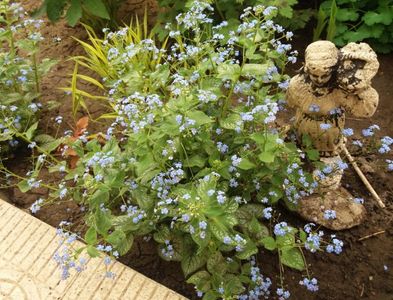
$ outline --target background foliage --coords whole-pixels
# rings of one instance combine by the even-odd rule
[[[112,28],[116,27],[117,23],[117,12],[121,4],[125,0],[44,0],[40,8],[34,13],[36,16],[46,14],[51,21],[55,22],[65,15],[65,17],[69,25],[74,26],[80,21],[86,24],[88,24],[96,28],[103,28],[108,26]]]
[[[325,1],[320,5],[319,18],[320,23],[325,23],[328,27],[327,34],[327,38],[333,40],[338,46],[342,46],[349,42],[357,42],[364,41],[370,43],[375,50],[382,53],[387,53],[393,51],[393,0],[365,0],[361,1],[351,0],[336,0],[334,1]],[[319,37],[318,33],[314,39]]]

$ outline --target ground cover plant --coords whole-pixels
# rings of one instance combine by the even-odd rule
[[[234,298],[244,299],[270,295],[271,280],[261,273],[255,258],[259,246],[279,254],[280,271],[285,266],[306,272],[305,277],[299,281],[310,291],[318,290],[317,279],[311,277],[302,251],[340,253],[344,244],[333,235],[323,240],[323,232],[308,223],[304,229],[297,229],[274,217],[274,205],[282,200],[289,209],[295,209],[297,200],[316,189],[317,184],[302,166],[302,159],[316,160],[318,155],[312,149],[300,150],[291,140],[285,140],[285,134],[275,123],[288,83],[288,76],[283,74],[286,63],[294,63],[296,54],[286,42],[293,36],[271,20],[278,13],[275,7],[258,6],[246,9],[241,17],[242,22],[235,31],[228,31],[226,21],[215,25],[209,15],[214,8],[204,2],[195,2],[189,11],[177,16],[177,23],[169,26],[169,39],[158,48],[152,35],[147,35],[147,23],[110,32],[101,40],[88,27],[91,45],[81,41],[88,55],[75,58],[77,64],[91,69],[101,76],[102,82],[78,73],[76,67],[72,81],[73,105],[86,107],[83,98],[91,95],[76,88],[76,80],[86,80],[107,91],[109,96],[99,98],[113,111],[100,117],[113,120],[105,135],[93,136],[86,134],[87,117],[80,119],[72,136],[37,143],[32,141],[30,147],[42,152],[35,161],[34,171],[17,185],[23,193],[41,185],[38,172],[45,166],[52,172],[59,172],[63,178],[56,186],[45,185],[51,190],[48,199],[38,199],[31,208],[34,213],[43,205],[70,197],[85,208],[88,229],[83,239],[88,245],[71,253],[70,245],[78,236],[65,230],[67,223],[62,223],[58,233],[64,236],[66,246],[56,257],[65,280],[72,268],[83,269],[83,264],[75,261],[84,249],[91,256],[100,256],[100,250],[115,258],[128,253],[136,236],[153,237],[158,246],[158,253],[164,260],[180,262],[187,282],[194,284],[198,295],[205,299]],[[282,279],[275,293],[283,300],[290,296]],[[57,148],[63,158],[50,153]]]
[[[34,132],[37,127],[37,118],[41,105],[39,101],[40,91],[40,82],[43,75],[47,73],[56,62],[49,59],[38,60],[39,45],[43,38],[37,30],[41,27],[42,21],[29,18],[25,13],[24,9],[18,3],[11,3],[7,0],[2,0],[0,3],[0,22],[1,26],[0,33],[0,40],[2,43],[0,50],[0,87],[1,91],[0,98],[1,105],[0,110],[0,155],[6,157],[7,152],[11,149],[15,149],[19,143],[24,141],[23,135],[26,134],[28,139],[32,139]]]

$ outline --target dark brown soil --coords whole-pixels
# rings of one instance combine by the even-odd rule
[[[284,274],[286,287],[291,291],[291,299],[304,300],[311,299],[334,300],[351,299],[393,300],[393,173],[386,173],[383,164],[386,157],[369,153],[363,153],[359,160],[366,175],[385,203],[386,209],[379,208],[357,176],[351,168],[344,175],[343,184],[354,196],[363,197],[368,214],[365,222],[358,227],[337,233],[338,237],[344,241],[344,252],[340,255],[320,253],[314,254],[306,254],[307,262],[310,266],[310,273],[320,281],[320,291],[313,295],[297,283],[302,277],[302,273],[286,269]],[[61,104],[55,109],[46,111],[42,114],[41,129],[54,133],[54,118],[61,114],[65,120],[60,132],[71,128],[75,121],[71,112],[71,98],[56,88],[67,86],[74,66],[68,59],[72,56],[82,54],[82,49],[72,37],[85,39],[86,35],[81,27],[70,28],[63,23],[44,26],[43,33],[47,38],[42,47],[42,57],[59,58],[60,62],[44,80],[42,102],[47,103],[53,99]],[[179,264],[164,262],[156,253],[156,248],[153,242],[146,242],[141,239],[136,241],[131,252],[119,260],[153,279],[169,287],[190,298],[195,298],[195,293],[192,286],[185,284]],[[381,128],[379,136],[388,135],[393,137],[393,107],[392,102],[393,54],[379,56],[381,65],[380,70],[375,79],[373,85],[380,95],[380,103],[376,114],[370,119],[359,120],[349,117],[347,125],[356,131],[356,135],[360,137],[360,130],[376,122]],[[54,226],[63,220],[74,222],[76,231],[84,231],[83,215],[77,205],[71,202],[63,202],[44,207],[35,215],[40,219]],[[26,195],[21,193],[16,188],[8,190],[8,196],[14,204],[23,209],[28,209],[37,198],[45,195],[48,190],[41,188]],[[276,255],[262,250],[258,257],[258,262],[264,274],[272,278],[273,282],[279,282],[278,259]],[[16,153],[11,166],[14,171],[24,175],[28,169],[28,153]],[[282,208],[280,220],[289,220],[294,226],[302,226],[306,223]],[[295,46],[301,54],[298,61],[303,61],[302,54],[308,41],[307,36],[295,36]],[[103,108],[96,103],[89,103],[89,109],[94,117],[102,113]],[[138,12],[143,12],[144,5],[131,0],[128,7],[136,7]],[[36,0],[23,1],[28,10],[38,5]],[[92,132],[100,128],[100,124],[93,124],[88,130]],[[79,86],[92,93],[96,92],[91,86]],[[359,239],[380,231],[384,232],[360,241]],[[54,36],[63,39],[58,43],[53,42]],[[54,180],[49,174],[43,174],[44,178]],[[149,6],[154,8],[154,1],[150,1]],[[331,234],[326,229],[325,234]],[[388,269],[384,270],[385,265]]]

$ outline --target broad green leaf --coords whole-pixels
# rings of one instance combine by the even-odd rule
[[[48,0],[47,3],[46,9],[47,15],[50,21],[55,22],[59,20],[62,14],[64,7],[66,3],[66,0]]]
[[[258,156],[258,157],[261,161],[266,163],[270,163],[274,162],[275,156],[274,152],[268,151],[267,151],[260,153]]]
[[[235,82],[238,80],[241,74],[241,69],[239,65],[237,64],[220,64],[218,67],[218,73],[217,78],[223,79],[226,80],[231,80]]]
[[[95,227],[98,233],[105,236],[107,235],[108,231],[112,226],[110,220],[105,212],[101,211],[101,209],[97,209],[94,215],[94,219]]]
[[[204,167],[206,162],[206,158],[201,157],[203,156],[198,155],[194,155],[184,161],[184,166],[187,167],[197,167],[202,168]]]
[[[310,160],[315,161],[319,160],[319,151],[314,149],[308,149],[310,150],[306,150],[307,155]]]
[[[105,189],[102,188],[95,191],[91,197],[89,198],[89,202],[92,207],[99,207],[100,205],[100,204],[108,202],[109,198],[109,191]]]
[[[22,193],[25,193],[31,189],[31,187],[28,183],[27,180],[24,180],[20,181],[17,185],[19,189]]]
[[[203,296],[202,300],[215,300],[219,299],[219,296],[218,292],[215,291],[211,289],[207,291]]]
[[[393,8],[387,8],[379,12],[373,11],[369,11],[364,14],[363,18],[362,18],[367,25],[371,26],[378,23],[381,23],[385,25],[390,25],[393,21]]]
[[[126,237],[125,233],[121,230],[116,229],[115,231],[114,231],[105,238],[106,241],[111,244],[115,246],[115,247],[123,241]]]
[[[206,271],[199,271],[188,278],[186,282],[190,284],[194,284],[198,289],[199,290],[203,292],[207,292],[210,288],[211,286],[210,281],[211,275]]]
[[[293,17],[293,10],[292,6],[293,6],[298,3],[298,0],[288,0],[284,1],[279,1],[277,6],[280,8],[277,10],[278,14],[279,14],[284,17],[290,19]]]
[[[266,75],[266,72],[269,66],[268,64],[253,64],[247,63],[249,64],[244,64],[241,75],[242,74],[244,76],[251,76],[255,77],[258,76],[262,76]]]
[[[254,255],[258,252],[258,248],[256,246],[252,241],[248,241],[244,248],[241,252],[237,252],[236,257],[240,259],[248,259],[253,255]]]
[[[229,232],[228,232],[221,226],[215,223],[211,222],[209,224],[210,230],[217,239],[221,242],[223,242],[224,238],[225,237],[230,235]]]
[[[95,258],[93,257],[98,257],[100,256],[100,252],[93,246],[92,245],[88,245],[86,249],[88,254],[89,254],[90,257]]]
[[[167,226],[162,226],[154,233],[153,237],[155,241],[162,244],[165,243],[166,240],[170,240],[170,236],[171,236],[170,232]]]
[[[266,249],[272,251],[276,249],[277,247],[276,242],[274,238],[270,236],[266,237],[264,237],[261,241],[261,242]]]
[[[59,62],[57,60],[52,59],[47,58],[43,59],[39,65],[39,72],[44,75],[48,73],[51,68]]]
[[[35,123],[29,127],[29,129],[25,132],[26,138],[30,141],[31,141],[36,130],[38,126],[38,122]]]
[[[307,238],[307,234],[304,230],[300,230],[299,233],[299,237],[300,239],[303,243],[306,242]]]
[[[258,241],[265,237],[269,235],[269,231],[267,227],[259,222],[256,217],[253,217],[251,221],[247,225],[247,227],[246,227],[250,235],[253,239]]]
[[[120,255],[124,255],[125,254],[131,249],[133,242],[133,235],[131,234],[127,234],[127,235],[121,230],[116,230],[110,234],[105,240],[112,245],[115,249],[119,251]]]
[[[207,257],[206,253],[197,254],[196,252],[192,252],[187,256],[182,259],[181,264],[182,269],[184,274],[186,277],[196,271],[200,268],[205,265],[208,257]]]
[[[226,273],[226,271],[227,267],[226,262],[220,251],[216,251],[214,254],[210,255],[207,261],[207,270],[212,274],[218,274],[222,275]]]
[[[111,18],[110,17],[104,2],[102,1],[104,0],[83,0],[83,4],[88,12],[98,17],[109,20]]]
[[[202,111],[190,111],[192,112],[188,112],[187,115],[190,119],[195,120],[196,122],[199,126],[202,125],[210,123],[214,122],[213,121],[211,118]]]
[[[239,168],[243,170],[248,170],[252,169],[256,167],[256,165],[249,160],[250,159],[244,158],[242,156],[242,159],[239,165],[238,164],[238,168]]]
[[[295,234],[293,230],[294,230],[292,227],[291,231],[283,236],[277,236],[276,239],[277,248],[284,250],[293,248],[295,245]]]
[[[301,253],[299,249],[297,248],[290,248],[292,249],[282,250],[281,252],[280,259],[281,263],[289,267],[302,271],[305,269],[305,263]]]
[[[49,135],[45,134],[43,134],[35,136],[34,141],[37,142],[37,143],[41,149],[47,152],[51,152],[55,150],[59,147],[62,142],[63,144],[63,139],[56,139]]]
[[[85,234],[84,239],[87,244],[94,245],[97,241],[97,233],[94,227],[90,227]]]
[[[69,25],[73,27],[74,26],[75,26],[82,16],[82,8],[80,0],[71,0],[71,4],[67,11],[66,15],[66,19]]]
[[[220,127],[222,127],[224,129],[228,129],[232,130],[236,129],[239,125],[236,123],[241,122],[241,117],[239,114],[233,113],[229,115],[224,119],[220,119],[219,121],[220,123]]]
[[[337,11],[336,15],[336,19],[341,22],[352,21],[356,21],[359,17],[359,15],[356,10],[348,8],[339,8]]]
[[[261,218],[263,216],[263,212],[264,206],[260,204],[246,204],[241,206],[240,206],[238,210],[236,212],[236,216],[238,221],[240,225],[245,225],[250,222],[253,218],[253,217],[257,218]]]
[[[243,291],[244,293],[245,288],[243,285],[239,276],[229,274],[225,277],[230,277],[229,281],[227,278],[227,282],[225,286],[225,291],[232,295],[237,295],[242,293]]]

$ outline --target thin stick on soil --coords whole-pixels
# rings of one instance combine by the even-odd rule
[[[361,294],[360,292],[360,297],[362,297],[364,293],[364,288],[365,290],[364,282],[362,285]]]
[[[348,160],[351,164],[362,181],[373,197],[381,208],[385,208],[385,205],[381,199],[363,173],[358,166],[356,162],[349,152],[345,145],[343,145],[342,148]]]
[[[362,241],[369,238],[385,233],[385,230],[381,230],[383,231],[379,231],[372,234],[367,235],[358,239],[358,241]]]

